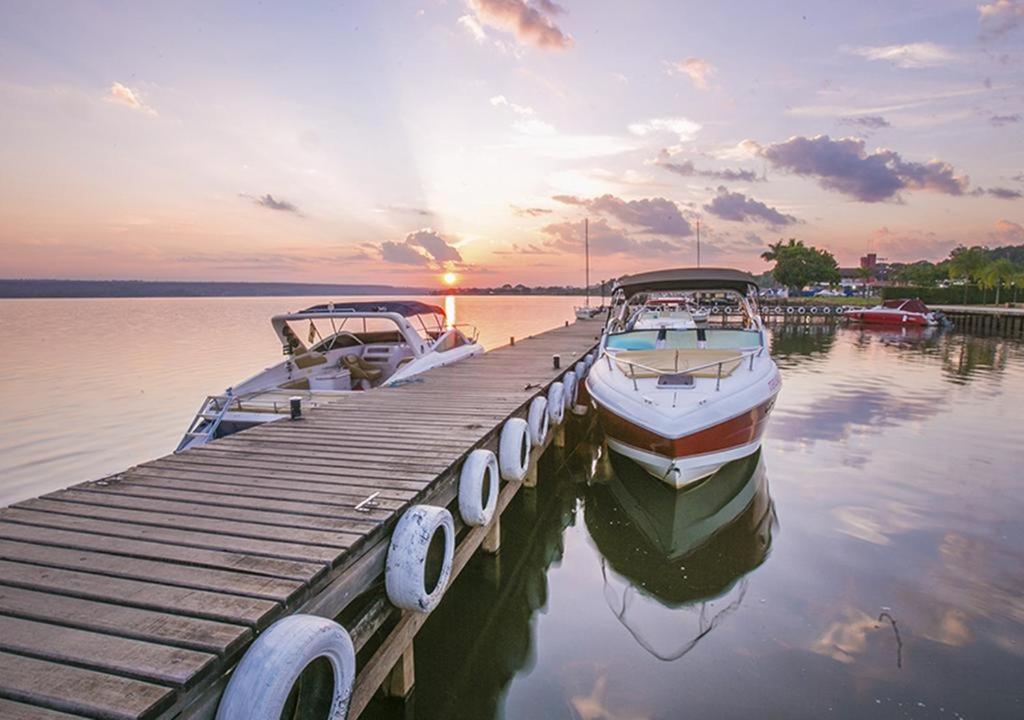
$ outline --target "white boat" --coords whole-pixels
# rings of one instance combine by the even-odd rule
[[[608,308],[603,305],[603,282],[602,285],[602,304],[591,308],[590,301],[589,250],[589,218],[585,219],[585,289],[586,297],[584,306],[578,306],[574,308],[576,319],[585,321],[602,319],[607,313]]]
[[[289,416],[291,399],[298,397],[303,408],[325,404],[351,393],[401,383],[426,370],[454,363],[483,352],[474,328],[469,336],[460,327],[448,325],[443,308],[415,300],[350,302],[317,305],[298,312],[274,316],[270,322],[281,343],[286,359],[216,396],[207,397],[178,446],[176,453],[263,423]]]
[[[635,461],[654,476],[676,489],[687,487],[716,472],[723,464],[756,453],[781,384],[781,376],[769,352],[767,336],[756,307],[757,287],[752,277],[736,270],[709,268],[688,268],[638,274],[620,279],[613,290],[613,304],[597,358],[586,379],[586,392],[596,408],[610,449]],[[729,324],[694,323],[694,327],[636,327],[650,301],[665,294],[685,294],[708,303],[724,298],[741,309],[739,315],[726,315]]]
[[[681,296],[651,297],[636,314],[634,325],[634,329],[659,329],[663,328],[686,329],[696,328],[700,324],[707,322],[709,314],[707,309],[699,307],[692,298]]]

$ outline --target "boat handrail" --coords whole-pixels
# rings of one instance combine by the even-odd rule
[[[710,362],[680,370],[664,370],[652,367],[624,358],[619,358],[605,348],[601,350],[601,354],[605,357],[610,371],[612,362],[621,363],[653,373],[658,376],[682,373],[689,373],[717,366],[716,391],[720,391],[720,386],[724,364],[749,358],[749,371],[753,371],[754,359],[762,354],[766,348],[762,346],[755,350],[741,351],[736,356]],[[638,390],[635,375],[631,372],[635,391]]]

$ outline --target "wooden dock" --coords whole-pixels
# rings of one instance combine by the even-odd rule
[[[957,330],[985,334],[1016,336],[1024,335],[1024,308],[1012,307],[978,306],[964,305],[939,305],[932,308],[942,311],[950,320]]]
[[[256,636],[276,621],[295,612],[341,619],[361,659],[348,717],[356,718],[380,686],[402,696],[412,682],[412,640],[427,615],[400,611],[388,603],[381,586],[390,534],[403,510],[411,504],[452,505],[461,461],[475,448],[496,449],[499,431],[508,417],[525,417],[531,399],[542,394],[596,344],[601,323],[575,322],[452,366],[432,370],[398,387],[349,395],[330,405],[307,411],[301,420],[274,422],[197,448],[0,510],[0,718],[213,718],[229,673]],[[488,526],[467,528],[458,521],[453,578],[480,546],[496,551],[500,538],[500,512],[522,485],[533,482],[542,447],[533,449],[530,478],[502,483],[496,515]],[[561,356],[561,369],[553,368],[553,355]]]

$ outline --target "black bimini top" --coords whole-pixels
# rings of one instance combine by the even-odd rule
[[[698,290],[733,290],[745,295],[749,289],[757,290],[757,283],[750,274],[733,269],[723,268],[677,268],[636,274],[622,277],[617,282],[613,290],[622,290],[627,297],[643,292]]]
[[[387,300],[383,301],[345,302],[331,304],[316,305],[301,311],[301,313],[357,313],[386,312],[399,314],[405,317],[409,317],[421,314],[438,314],[444,316],[445,312],[441,307],[413,300]]]

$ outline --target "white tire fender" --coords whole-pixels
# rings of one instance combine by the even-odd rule
[[[550,421],[548,410],[548,402],[545,397],[539,396],[532,400],[529,408],[527,421],[531,442],[535,446],[539,446],[543,444],[547,437],[549,429]]]
[[[279,620],[261,634],[249,648],[234,670],[219,703],[215,720],[279,720],[290,693],[303,670],[316,659],[324,658],[329,661],[333,674],[333,697],[327,717],[331,720],[343,720],[347,715],[356,669],[355,651],[349,635],[341,625],[329,619],[310,615],[296,614]]]
[[[489,523],[496,508],[499,492],[498,465],[494,453],[485,449],[477,449],[472,451],[464,462],[460,473],[458,499],[460,517],[468,526],[482,526]]]
[[[579,361],[581,362],[577,362],[574,368],[576,379],[577,384],[583,381],[586,376],[587,371],[589,366],[583,361]]]
[[[529,468],[531,444],[527,421],[520,418],[512,418],[505,422],[500,435],[498,459],[501,477],[508,481],[519,481],[524,479]]]
[[[562,423],[564,416],[565,403],[564,400],[564,386],[562,382],[553,382],[550,387],[547,395],[548,405],[548,411],[551,424],[558,425]]]
[[[438,605],[444,593],[451,574],[454,551],[455,538],[453,518],[447,509],[429,505],[414,505],[404,512],[392,534],[386,561],[385,576],[385,589],[390,602],[401,609],[419,612],[430,612]],[[427,578],[427,560],[434,536],[443,532],[444,550],[442,565],[436,577]]]
[[[576,392],[576,377],[575,373],[569,372],[562,378],[565,409],[569,409],[575,404]]]

